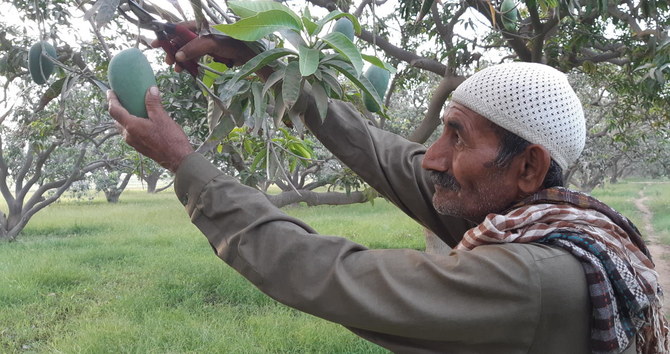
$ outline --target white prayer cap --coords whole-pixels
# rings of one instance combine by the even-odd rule
[[[584,148],[586,133],[584,114],[581,103],[569,83],[565,74],[549,66],[536,63],[515,62],[492,66],[477,72],[457,87],[452,96],[452,100],[476,112],[501,127],[523,138],[531,143],[542,145],[550,152],[552,158],[565,170],[576,161]]]

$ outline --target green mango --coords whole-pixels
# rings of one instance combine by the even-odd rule
[[[509,31],[514,31],[517,29],[518,13],[518,9],[516,8],[516,4],[514,0],[504,0],[500,7],[502,23],[505,29]]]
[[[339,32],[343,34],[347,37],[352,41],[354,40],[354,28],[353,24],[350,20],[345,17],[342,17],[336,21],[334,26],[333,27],[332,31],[335,32]]]
[[[383,99],[385,95],[386,91],[388,87],[390,76],[390,72],[387,70],[374,65],[372,65],[365,71],[364,75],[371,83],[375,89],[381,99]],[[363,100],[366,107],[370,112],[377,112],[382,108],[375,102],[374,98],[364,92],[363,95]]]
[[[48,59],[43,57],[42,52],[52,58],[56,58],[56,50],[51,44],[45,41],[41,41],[36,43],[30,48],[28,58],[28,65],[32,80],[36,83],[40,85],[44,84],[54,71],[54,64]]]
[[[108,80],[111,88],[116,94],[121,104],[132,114],[139,117],[148,118],[145,102],[145,96],[148,89],[152,86],[156,86],[156,80],[152,69],[145,55],[138,48],[130,48],[120,52],[111,59],[108,68]]]

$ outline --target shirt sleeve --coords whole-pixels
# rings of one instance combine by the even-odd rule
[[[426,149],[422,144],[411,142],[396,134],[376,128],[367,120],[349,103],[334,100],[329,103],[328,114],[322,121],[319,117],[313,99],[308,95],[304,95],[306,103],[305,124],[318,140],[342,162],[350,168],[387,199],[397,206],[405,213],[432,231],[452,248],[457,244],[465,231],[475,225],[464,219],[438,214],[432,206],[432,198],[434,187],[421,165]]]
[[[287,215],[271,204],[263,194],[221,173],[201,155],[194,153],[185,158],[177,173],[175,187],[179,199],[185,206],[192,221],[205,235],[218,256],[249,280],[262,291],[280,302],[316,316],[360,330],[414,339],[483,343],[511,343],[527,347],[531,343],[519,343],[519,338],[531,338],[540,311],[539,280],[532,261],[512,248],[483,246],[468,252],[453,251],[450,255],[432,255],[413,250],[371,250],[344,238],[320,235],[302,221]]]

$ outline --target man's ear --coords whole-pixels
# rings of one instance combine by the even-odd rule
[[[550,166],[551,158],[550,154],[546,148],[537,144],[532,144],[525,148],[523,153],[518,156],[519,160],[517,161],[518,173],[518,187],[520,191],[526,195],[532,194],[542,189],[543,183]]]

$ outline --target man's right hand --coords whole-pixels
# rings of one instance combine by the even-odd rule
[[[252,58],[256,55],[244,42],[224,35],[204,35],[196,38],[187,43],[178,50],[174,57],[168,54],[166,56],[165,62],[170,65],[175,65],[175,71],[180,72],[184,69],[179,63],[191,60],[196,62],[204,55],[209,55],[213,57],[215,61],[223,63],[230,67],[242,65]],[[267,70],[262,70],[258,74],[265,79],[272,72]],[[191,22],[182,24],[195,32],[195,24]],[[151,43],[153,47],[161,47],[157,40]]]

